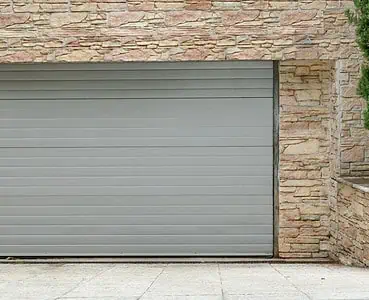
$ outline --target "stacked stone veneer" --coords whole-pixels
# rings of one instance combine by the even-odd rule
[[[202,60],[280,60],[280,184],[279,203],[279,255],[285,257],[324,257],[328,255],[329,215],[327,202],[330,194],[335,195],[337,187],[333,180],[341,174],[350,176],[369,175],[369,137],[363,126],[361,114],[365,104],[355,94],[361,55],[355,46],[354,30],[347,22],[344,12],[347,7],[352,6],[352,1],[337,1],[303,0],[299,1],[237,0],[0,0],[0,63],[38,62],[167,61]]]
[[[369,190],[367,187],[365,191],[344,180],[337,181],[338,192],[331,206],[332,211],[331,234],[332,249],[331,256],[345,264],[369,267]]]
[[[328,186],[330,176],[329,153],[330,119],[331,101],[332,63],[328,61],[320,61],[298,60],[281,62],[280,67],[280,158],[279,231],[279,248],[281,257],[324,257],[328,256],[329,225]]]

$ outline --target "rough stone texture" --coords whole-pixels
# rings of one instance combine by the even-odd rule
[[[280,60],[281,89],[280,180],[280,254],[284,257],[327,257],[328,219],[327,200],[332,195],[331,203],[337,192],[336,178],[341,175],[350,176],[369,175],[369,134],[363,128],[362,111],[365,103],[355,94],[361,58],[355,43],[354,29],[347,22],[344,12],[346,8],[352,6],[352,1],[328,1],[304,0],[298,1],[265,0],[0,0],[0,63],[35,62],[159,61],[210,60]]]
[[[318,59],[335,61],[336,98],[332,99],[335,104],[333,118],[341,121],[333,126],[332,136],[335,140],[336,152],[334,174],[349,176],[369,175],[369,138],[364,129],[361,113],[365,103],[355,95],[356,84],[359,72],[360,55],[355,46],[353,29],[347,22],[343,11],[352,5],[352,1],[336,1],[224,0],[220,1],[210,0],[90,0],[0,0],[0,62],[6,63],[15,62],[102,61],[142,61],[251,59],[278,60],[314,60]],[[295,94],[298,101],[310,101],[309,106],[319,102],[320,91],[313,87],[310,91],[301,91]],[[296,70],[296,74],[303,75],[308,69],[301,67]]]
[[[279,202],[280,214],[279,235],[280,257],[328,257],[327,247],[329,236],[329,219],[328,192],[327,188],[330,176],[329,165],[329,126],[331,103],[331,75],[333,66],[331,62],[320,60],[296,60],[280,62],[280,189]]]
[[[353,184],[341,179],[336,183],[338,192],[330,204],[332,212],[331,223],[331,257],[345,264],[352,265],[369,267],[369,187],[364,191]]]

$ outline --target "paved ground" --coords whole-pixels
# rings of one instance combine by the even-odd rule
[[[369,269],[352,268],[335,265],[255,264],[66,264],[54,265],[50,264],[32,265],[0,264],[0,300],[55,300],[59,299],[70,300],[131,300],[135,299],[146,300],[203,300],[207,299],[212,300],[271,299],[275,300],[304,299],[369,299]]]

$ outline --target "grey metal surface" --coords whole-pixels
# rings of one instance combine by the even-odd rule
[[[23,65],[2,65],[0,71],[0,256],[87,256],[106,255],[113,256],[158,255],[169,256],[253,255],[265,256],[273,254],[273,62],[204,62],[200,63],[159,63]]]

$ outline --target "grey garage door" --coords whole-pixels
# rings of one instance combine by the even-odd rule
[[[2,65],[0,69],[0,256],[71,256],[103,255],[116,256],[271,255],[273,246],[273,207],[272,203],[273,155],[273,62],[187,62],[183,63],[68,64]]]

